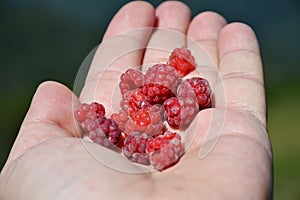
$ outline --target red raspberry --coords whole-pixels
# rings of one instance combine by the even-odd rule
[[[92,119],[95,119],[106,116],[105,115],[105,109],[103,105],[96,102],[92,102],[94,103],[88,104],[84,103],[80,105],[79,109],[74,112],[74,116],[75,118],[84,130],[86,128],[86,124]]]
[[[191,52],[190,50],[183,47],[182,48],[178,48],[174,49],[169,58],[168,65],[169,65],[175,68],[176,70],[181,76],[185,76],[186,75],[195,69],[196,65],[195,59],[194,58],[191,54]]]
[[[126,96],[121,100],[120,105],[124,111],[130,115],[130,116],[141,108],[146,108],[151,106],[151,105],[147,100],[147,96],[141,92],[141,90],[136,89],[136,90],[126,93]]]
[[[174,68],[165,64],[157,64],[148,69],[144,77],[143,85],[151,83],[158,84],[170,89],[173,93],[175,93],[177,88],[181,81],[181,79],[179,75]]]
[[[192,121],[199,110],[198,105],[195,99],[191,97],[187,97],[183,98],[181,97],[175,98],[177,97],[172,97],[164,102],[163,106],[165,110],[165,111],[164,115],[166,120],[170,126],[176,129],[183,129],[187,127]]]
[[[94,142],[109,148],[115,147],[115,146],[118,142],[120,139],[121,135],[121,131],[117,123],[113,120],[108,118],[103,117],[99,117],[101,118],[90,120],[90,122],[87,127],[87,129],[90,133],[89,134],[90,139]]]
[[[162,129],[164,125],[163,126],[162,112],[162,108],[158,105],[153,105],[152,107],[146,108],[141,109],[134,113],[129,119],[125,125],[125,130],[123,131],[127,134],[128,134],[132,132],[136,132],[136,131],[145,133],[149,135],[154,135],[159,133]]]
[[[189,79],[184,80],[178,88],[177,95],[179,97],[184,97],[188,96],[196,98],[198,105],[199,103],[199,108],[200,110],[211,107],[211,91],[209,83],[206,79],[198,77],[194,77]]]
[[[147,101],[153,105],[154,104],[163,104],[164,101],[169,98],[175,96],[173,92],[168,88],[162,85],[157,84],[153,83],[149,83],[139,87],[139,88],[142,93],[147,97]]]
[[[170,132],[171,131],[168,131],[163,134],[165,135],[160,135],[154,138],[147,141],[147,145],[146,152],[149,153],[150,157],[150,161],[154,168],[158,170],[162,170],[177,162],[184,152],[184,147],[181,141],[181,137],[179,134]]]
[[[121,78],[119,85],[120,90],[122,95],[123,95],[127,92],[135,89],[142,85],[143,77],[143,73],[140,71],[133,69],[128,69],[121,75],[120,80]]]
[[[148,165],[150,164],[149,157],[148,153],[146,153],[146,145],[149,138],[149,137],[147,134],[138,132],[131,132],[126,138],[124,142],[124,144],[122,148],[123,153],[127,158],[133,162],[139,163],[144,165]]]

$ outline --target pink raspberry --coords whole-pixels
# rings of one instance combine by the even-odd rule
[[[164,115],[165,119],[171,127],[175,128],[176,129],[185,129],[192,121],[199,110],[198,105],[195,99],[191,97],[184,97],[186,98],[178,97],[172,97],[164,102],[163,106],[165,111]]]
[[[211,107],[211,91],[209,83],[206,79],[198,77],[192,77],[194,78],[187,79],[182,82],[178,88],[177,95],[178,97],[182,97],[184,98],[188,96],[196,99],[200,110]]]
[[[153,105],[153,106],[146,108],[140,109],[131,116],[125,125],[125,130],[123,131],[127,134],[128,134],[132,132],[136,132],[136,131],[145,133],[149,135],[153,135],[157,134],[162,130],[163,126],[162,109],[161,107],[157,105]]]
[[[158,170],[162,170],[176,163],[183,154],[184,152],[184,147],[181,141],[181,137],[179,134],[170,132],[171,131],[168,131],[163,134],[165,135],[160,135],[147,141],[147,145],[146,152],[149,154],[150,158],[150,162],[153,166],[154,168]]]
[[[96,102],[92,102],[94,103],[88,104],[84,103],[80,105],[79,109],[74,112],[74,116],[75,118],[84,130],[86,129],[86,125],[88,122],[89,121],[93,119],[97,119],[105,116],[105,109],[103,105]]]
[[[97,119],[90,120],[88,126],[87,124],[87,129],[89,132],[89,136],[92,141],[106,147],[111,148],[115,147],[115,145],[119,142],[121,135],[121,131],[117,123],[113,120],[108,118],[102,117],[101,117]]]
[[[168,65],[169,65],[175,68],[176,70],[181,76],[185,76],[186,75],[195,69],[196,65],[195,59],[194,58],[191,54],[191,52],[190,50],[183,47],[182,48],[178,48],[174,49],[169,58]]]
[[[162,85],[157,84],[153,83],[150,83],[143,85],[138,89],[147,97],[147,101],[153,105],[154,104],[163,104],[164,101],[169,98],[175,96],[173,92],[168,88]]]
[[[126,138],[124,141],[124,144],[122,148],[123,153],[127,158],[133,162],[140,163],[138,164],[148,165],[150,164],[149,157],[148,153],[146,153],[146,145],[149,138],[149,137],[147,134],[138,132],[131,132]]]
[[[143,77],[143,73],[140,71],[133,69],[128,69],[121,75],[120,80],[119,87],[122,95],[124,96],[125,93],[135,89],[141,86],[142,85]]]
[[[181,79],[179,75],[174,68],[165,64],[157,64],[148,69],[144,77],[143,85],[151,83],[158,84],[170,89],[173,93],[175,93],[178,86],[181,82]]]

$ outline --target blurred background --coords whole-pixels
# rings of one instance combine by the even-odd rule
[[[35,90],[41,81],[50,80],[56,80],[72,88],[77,71],[86,56],[100,41],[109,22],[118,9],[128,1],[122,0],[115,1],[79,0],[54,0],[50,1],[44,0],[2,0],[0,4],[0,83],[0,168],[4,164]],[[255,30],[261,46],[261,51],[263,58],[267,91],[269,130],[274,152],[274,172],[275,176],[274,191],[274,199],[300,199],[300,127],[299,123],[300,103],[300,59],[298,47],[300,43],[300,0],[279,1],[275,0],[248,0],[240,1],[230,0],[224,1],[212,0],[208,1],[200,0],[186,0],[185,2],[192,10],[193,16],[202,11],[207,10],[217,11],[225,17],[229,22],[238,21],[247,23]],[[163,1],[154,0],[149,2],[156,6]]]

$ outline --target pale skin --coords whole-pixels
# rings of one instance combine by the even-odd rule
[[[203,47],[215,64],[220,77],[212,86],[214,94],[213,108],[201,111],[196,119],[201,127],[198,132],[193,144],[187,151],[176,165],[162,172],[135,174],[126,173],[114,170],[101,164],[90,155],[83,146],[73,119],[73,106],[78,107],[79,102],[89,102],[93,100],[95,89],[99,83],[95,78],[99,72],[94,63],[88,75],[87,80],[79,99],[67,87],[55,82],[44,82],[38,88],[7,161],[1,172],[0,185],[0,199],[117,199],[271,199],[273,179],[271,145],[267,135],[266,106],[262,64],[257,40],[252,28],[242,23],[227,23],[223,17],[213,12],[202,12],[190,20],[190,9],[182,3],[169,1],[161,4],[155,9],[148,3],[135,1],[123,6],[112,20],[105,34],[103,40],[109,39],[121,32],[141,28],[156,26],[160,28],[174,29],[190,37]],[[218,120],[211,121],[211,116],[227,111],[218,142],[207,157],[202,159],[198,156],[205,133],[209,127],[214,125]],[[150,50],[141,50],[129,54],[114,62],[111,66],[137,66],[145,63],[158,62],[163,56],[160,51]],[[148,32],[136,36],[137,43],[150,44],[161,35],[152,35]],[[119,77],[114,78],[110,75],[107,87],[114,87]],[[174,42],[174,48],[187,45],[184,39]],[[100,101],[104,95],[100,87],[96,98]],[[86,145],[95,147],[96,144],[89,143]],[[105,51],[114,51],[109,48]],[[95,57],[100,56],[98,51]],[[220,97],[225,93],[225,97]]]

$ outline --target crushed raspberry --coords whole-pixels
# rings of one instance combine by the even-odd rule
[[[143,77],[143,73],[140,71],[133,69],[128,69],[121,75],[120,80],[119,87],[122,95],[126,94],[126,92],[128,92],[137,88],[141,86],[142,85]]]
[[[181,97],[185,97],[188,96],[196,98],[200,110],[211,107],[211,91],[209,83],[206,79],[198,77],[194,77],[189,79],[184,80],[178,88],[177,95]]]
[[[149,165],[150,163],[149,159],[149,155],[150,154],[146,153],[146,145],[149,138],[149,137],[147,134],[138,132],[131,132],[126,138],[124,142],[124,144],[122,148],[123,153],[127,158],[133,162],[134,162],[145,165]]]
[[[150,158],[150,162],[153,166],[154,168],[158,170],[162,170],[172,165],[177,162],[180,157],[184,152],[184,147],[181,141],[181,138],[179,134],[170,132],[171,131],[168,131],[163,134],[165,135],[160,135],[147,141],[147,145],[146,152],[149,154]]]
[[[113,120],[108,118],[102,117],[90,121],[90,124],[86,127],[89,132],[89,136],[92,141],[99,144],[104,146],[110,148],[114,147],[119,141],[121,136],[121,131],[117,123]]]
[[[147,101],[153,105],[154,104],[163,104],[165,100],[174,96],[176,95],[168,88],[162,85],[157,84],[153,83],[147,83],[149,84],[145,84],[140,87],[139,88],[142,93],[147,97]]]
[[[74,112],[74,116],[75,118],[84,130],[86,127],[85,123],[86,124],[89,121],[93,119],[95,119],[106,116],[105,115],[105,109],[103,105],[96,102],[92,102],[94,103],[88,104],[84,103],[80,105],[79,109]]]
[[[182,76],[184,76],[186,75],[195,69],[196,65],[195,59],[194,58],[191,54],[191,51],[183,47],[181,48],[177,48],[173,50],[170,56],[167,64],[175,68],[178,73]]]
[[[169,89],[174,93],[176,92],[178,86],[181,82],[181,79],[179,75],[174,68],[165,64],[156,64],[148,69],[144,77],[143,85],[147,84],[152,83],[156,84],[161,85]]]

